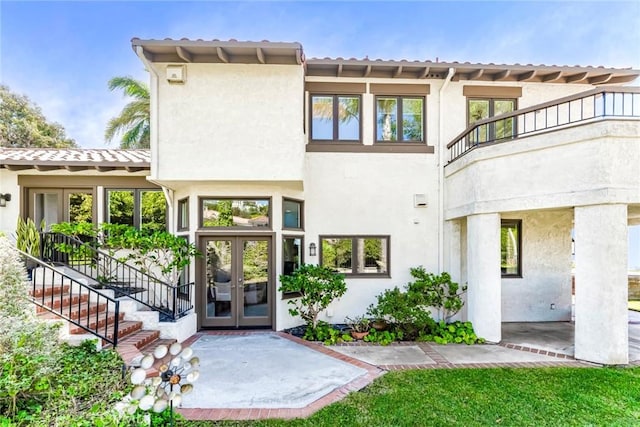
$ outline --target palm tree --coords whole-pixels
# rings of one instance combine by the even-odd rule
[[[126,105],[118,116],[111,119],[108,123],[105,133],[105,138],[108,143],[112,141],[116,134],[121,134],[120,148],[127,149],[141,149],[150,147],[150,95],[148,86],[144,83],[127,76],[125,77],[114,77],[108,82],[108,86],[111,91],[118,89],[122,89],[125,95],[134,98],[131,102]]]

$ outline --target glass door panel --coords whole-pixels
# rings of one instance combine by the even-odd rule
[[[242,261],[243,283],[244,294],[243,313],[243,318],[256,317],[265,317],[269,315],[268,304],[269,274],[269,242],[266,240],[249,240],[245,239],[243,242]]]
[[[65,191],[66,195],[66,210],[68,213],[68,222],[84,222],[93,223],[93,194],[85,191]]]
[[[205,317],[208,319],[217,319],[224,318],[229,320],[224,324],[231,324],[233,313],[233,290],[235,289],[233,277],[233,250],[234,246],[232,240],[209,240],[206,245],[206,310]],[[215,323],[208,326],[215,326]]]

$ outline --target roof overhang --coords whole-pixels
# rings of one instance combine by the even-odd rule
[[[32,169],[43,172],[58,170],[66,170],[70,172],[78,172],[90,170],[101,172],[121,171],[129,173],[150,170],[150,152],[146,150],[110,150],[88,149],[8,148],[4,147],[0,149],[0,169],[5,169],[13,171],[19,171]]]
[[[214,40],[210,41],[181,39],[177,40],[168,39],[162,40],[145,40],[133,38],[131,42],[134,51],[138,51],[137,47],[141,47],[143,56],[151,62],[190,63],[229,63],[252,64],[271,64],[300,65],[305,61],[301,43],[274,42],[262,41],[263,42],[225,41]]]
[[[321,59],[313,59],[305,60],[306,76],[335,77],[355,77],[419,79],[444,79],[451,68],[455,70],[452,81],[515,82],[536,82],[589,84],[593,85],[629,83],[640,76],[640,70],[597,67],[529,65],[508,65],[434,62],[428,61],[386,61],[382,60],[329,58]]]

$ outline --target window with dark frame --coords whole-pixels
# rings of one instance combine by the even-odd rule
[[[283,198],[283,203],[282,207],[283,213],[283,228],[286,229],[301,230],[304,228],[304,224],[303,220],[304,216],[304,205],[303,201],[293,199]]]
[[[516,110],[516,99],[481,98],[469,97],[467,100],[467,109],[468,125],[472,125],[475,122],[499,115],[512,112]],[[514,118],[509,118],[479,126],[476,132],[471,133],[472,143],[480,143],[510,138],[514,136],[516,131]]]
[[[303,258],[304,236],[283,236],[282,243],[283,266],[282,275],[288,276],[292,274],[303,264]],[[299,296],[299,292],[283,292],[283,298],[290,298]]]
[[[425,143],[425,128],[424,124],[425,110],[425,98],[413,96],[396,96],[380,95],[376,97],[376,142],[404,142]]]
[[[501,271],[502,277],[522,277],[522,220],[501,220]]]
[[[389,236],[320,236],[320,265],[330,268],[348,276],[376,276],[389,277],[390,271],[389,259],[390,241]]]
[[[227,198],[205,197],[200,199],[200,227],[207,228],[234,228],[238,229],[257,228],[271,229],[271,198]]]
[[[167,231],[166,217],[167,205],[162,191],[154,189],[110,189],[105,189],[105,219],[107,223],[127,225],[143,230],[151,232],[160,231]]]
[[[178,201],[178,213],[177,230],[180,231],[189,230],[189,198],[185,198]]]
[[[310,96],[311,132],[311,141],[332,141],[355,142],[361,141],[361,97],[358,95],[339,95],[313,94]]]

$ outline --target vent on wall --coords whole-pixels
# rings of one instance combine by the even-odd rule
[[[414,194],[414,207],[419,208],[423,208],[427,207],[427,199],[426,194]]]
[[[185,79],[185,74],[186,74],[184,65],[168,65],[166,68],[166,78],[169,83],[184,83]]]

